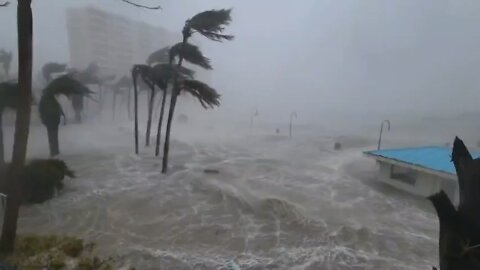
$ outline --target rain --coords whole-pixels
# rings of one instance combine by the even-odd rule
[[[91,269],[178,269],[286,269],[303,270],[326,269],[477,269],[479,238],[475,232],[480,219],[475,212],[478,164],[474,158],[480,157],[479,118],[480,53],[479,2],[471,0],[384,1],[284,0],[243,1],[233,0],[176,1],[172,0],[88,0],[62,1],[0,0],[0,229],[0,267],[49,269],[54,260],[32,256],[48,266],[31,266],[33,259],[10,254],[30,237],[56,236],[96,245],[91,256],[85,243],[75,257],[65,251],[71,262],[57,269],[79,269],[83,256],[109,257]],[[459,237],[456,244],[438,239],[444,235]],[[459,255],[461,266],[445,258]],[[33,29],[29,28],[30,5]]]

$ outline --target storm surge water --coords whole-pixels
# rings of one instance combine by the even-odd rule
[[[435,216],[427,202],[390,189],[374,180],[375,168],[374,163],[362,157],[361,152],[374,147],[375,142],[352,136],[338,138],[317,133],[305,128],[293,138],[259,132],[249,134],[227,129],[223,131],[195,128],[194,135],[187,126],[178,125],[172,147],[172,167],[169,175],[161,175],[161,160],[154,158],[152,149],[142,149],[140,157],[132,154],[132,131],[129,125],[110,126],[91,124],[95,126],[85,130],[80,126],[66,126],[60,144],[67,146],[61,156],[78,173],[78,178],[66,183],[66,189],[56,198],[42,205],[22,208],[20,223],[21,232],[68,234],[98,243],[100,251],[108,255],[118,256],[140,269],[227,269],[227,263],[232,260],[243,269],[426,269],[437,261],[437,225]],[[34,127],[32,131],[33,143],[30,150],[34,155],[46,151],[42,129]],[[344,146],[341,151],[333,151],[335,140],[342,140]],[[205,173],[205,169],[218,170],[219,174]],[[81,130],[83,136],[75,136]]]

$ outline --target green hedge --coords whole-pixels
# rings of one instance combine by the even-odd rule
[[[22,198],[23,203],[42,203],[54,197],[56,191],[61,190],[64,186],[63,181],[66,175],[67,176],[74,179],[75,175],[74,172],[68,167],[64,161],[57,159],[40,159],[36,160],[32,160],[26,165],[21,177],[22,183]],[[6,193],[6,185],[5,168],[0,171],[0,189],[2,193]],[[5,166],[8,168],[9,164]]]

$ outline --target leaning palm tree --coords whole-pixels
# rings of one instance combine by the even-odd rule
[[[193,79],[194,72],[191,70],[182,66],[174,66],[173,63],[176,57],[182,55],[186,61],[202,67],[208,70],[213,69],[208,58],[204,56],[198,47],[189,43],[184,44],[182,43],[178,43],[169,50],[169,63],[167,64],[158,65],[155,67],[157,76],[160,77],[159,82],[162,82],[163,86],[159,86],[163,91],[163,96],[161,102],[161,110],[157,130],[156,144],[155,151],[155,156],[159,156],[160,150],[160,145],[161,133],[163,122],[164,111],[167,93],[167,88],[178,70],[178,80]],[[182,94],[182,91],[178,92]]]
[[[47,127],[49,146],[50,152],[50,156],[55,156],[60,153],[59,149],[58,134],[61,116],[64,115],[62,107],[56,98],[57,95],[63,95],[70,97],[77,95],[82,96],[88,96],[93,93],[83,84],[67,75],[64,75],[53,80],[44,90],[38,106],[39,106],[39,112],[42,123]]]
[[[45,64],[42,68],[42,73],[46,83],[48,84],[53,79],[53,75],[57,73],[62,73],[66,72],[67,68],[67,65],[65,64],[64,64],[52,62]]]
[[[160,115],[158,121],[156,140],[155,152],[155,156],[159,156],[160,148],[160,143],[163,120],[167,94],[169,83],[175,72],[177,71],[175,65],[174,67],[171,63],[165,64],[161,64],[157,65],[152,69],[154,69],[155,81],[158,87],[163,91],[163,95],[161,101],[161,108]],[[178,71],[179,75],[182,80],[188,79],[192,79],[194,72],[187,68],[182,68]]]
[[[222,34],[226,27],[231,21],[231,9],[222,9],[220,10],[213,10],[202,12],[192,17],[191,19],[187,20],[182,31],[183,39],[180,47],[179,48],[178,61],[177,66],[182,68],[183,61],[188,60],[186,57],[186,51],[189,46],[188,41],[194,33],[198,33],[211,40],[219,42],[226,40],[232,40],[234,36]],[[175,72],[173,80],[173,84],[174,88],[172,92],[169,111],[164,149],[164,153],[162,165],[162,173],[166,173],[168,165],[169,144],[170,140],[171,128],[176,103],[178,95],[180,92],[180,86],[178,72]],[[201,64],[193,63],[205,68],[209,68],[203,63]]]
[[[152,92],[150,97],[154,96],[154,83],[152,80],[152,70],[150,66],[146,65],[138,64],[140,65],[134,65],[131,72],[134,88],[134,120],[135,142],[135,153],[137,154],[139,153],[138,144],[139,140],[138,139],[138,92],[137,81],[139,76],[146,85],[150,88]],[[149,136],[149,130],[147,125],[146,143],[148,146]],[[149,106],[149,114],[150,116],[150,108]],[[150,120],[151,124],[151,118],[149,116]]]

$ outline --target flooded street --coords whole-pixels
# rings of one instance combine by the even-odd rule
[[[111,257],[138,270],[238,270],[272,270],[410,270],[448,268],[447,264],[477,265],[480,259],[474,248],[480,247],[477,203],[477,164],[468,153],[480,154],[480,90],[480,62],[479,1],[330,1],[306,0],[294,3],[275,0],[254,1],[92,0],[62,1],[0,0],[0,119],[1,161],[9,162],[15,147],[15,157],[2,184],[10,195],[0,251],[9,255],[19,252],[15,228],[20,234],[69,235],[95,243],[99,258]],[[52,260],[41,247],[28,263],[50,266]],[[66,252],[66,267],[77,268],[83,257],[72,260]],[[157,130],[162,132],[159,158],[154,155]],[[61,183],[61,176],[68,171],[65,164],[78,176]],[[33,162],[22,167],[24,161],[53,157],[62,160]],[[16,207],[21,192],[23,202],[47,202]],[[13,175],[22,180],[22,187],[12,185]],[[448,198],[461,206],[452,212]],[[439,245],[439,218],[442,222],[442,241]],[[424,197],[432,195],[436,208]],[[459,184],[453,182],[456,171],[460,177]]]
[[[82,136],[73,136],[83,127],[76,125],[66,126],[62,132],[61,147],[65,148],[61,157],[76,171],[78,178],[67,181],[65,190],[56,198],[42,205],[24,207],[21,212],[20,231],[46,234],[59,233],[77,236],[96,242],[103,253],[120,257],[140,269],[222,269],[228,260],[234,260],[244,269],[425,269],[435,264],[437,256],[437,220],[427,200],[411,197],[375,181],[375,164],[360,153],[375,146],[355,137],[343,138],[345,149],[333,152],[334,138],[315,135],[304,132],[291,139],[282,135],[250,134],[228,131],[214,133],[194,127],[197,133],[188,130],[193,127],[177,126],[169,175],[161,175],[161,159],[153,157],[153,149],[142,148],[140,157],[132,154],[132,133],[129,124],[97,125],[82,132]],[[33,154],[47,151],[46,145],[40,143],[44,132],[43,128],[33,128],[33,134],[36,138],[31,147]],[[219,170],[219,174],[206,174],[203,169]]]

